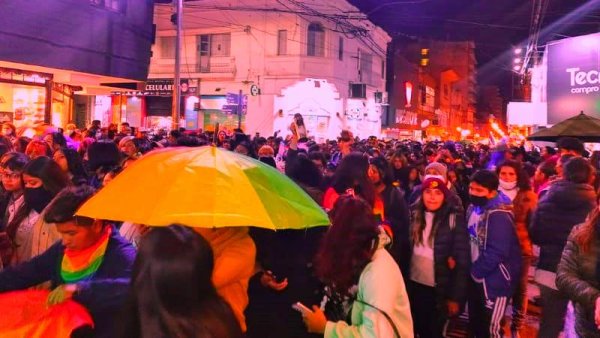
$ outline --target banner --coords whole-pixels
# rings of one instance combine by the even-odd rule
[[[548,112],[548,124],[555,124],[578,114],[581,110],[588,115],[600,118],[600,33],[565,39],[550,43],[548,47],[548,65],[547,88]]]

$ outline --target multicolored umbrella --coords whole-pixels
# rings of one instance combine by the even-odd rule
[[[539,141],[545,141],[554,142],[563,137],[571,137],[579,139],[584,142],[589,142],[596,143],[600,142],[600,119],[589,116],[582,112],[576,116],[565,120],[551,127],[552,128],[543,129],[527,137],[528,140]]]
[[[211,146],[195,148],[170,148],[154,151],[136,161],[103,188],[77,211],[77,215],[117,221],[128,221],[151,226],[164,226],[176,223],[194,227],[221,227],[252,226],[271,229],[301,229],[329,224],[328,215],[298,185],[275,169],[261,162],[239,154]]]

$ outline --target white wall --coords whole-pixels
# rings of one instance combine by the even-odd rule
[[[381,62],[385,60],[384,52],[390,39],[386,33],[366,20],[352,20],[352,24],[359,24],[368,29],[369,38],[349,38],[334,30],[337,25],[321,17],[269,11],[248,10],[252,8],[260,9],[271,8],[287,9],[277,2],[266,0],[205,0],[185,2],[184,15],[184,43],[181,72],[182,77],[201,78],[200,89],[201,95],[223,95],[228,92],[242,91],[248,93],[252,84],[260,87],[261,95],[249,97],[246,132],[252,134],[257,131],[264,135],[269,135],[279,128],[275,126],[277,109],[294,109],[302,113],[303,109],[321,110],[330,112],[328,134],[338,134],[342,125],[338,123],[336,113],[343,117],[357,106],[348,99],[349,82],[359,82],[358,61],[359,50],[372,54],[372,75],[367,87],[367,99],[363,101],[369,121],[376,120],[378,127],[373,127],[364,133],[380,133],[380,106],[374,103],[374,92],[385,92],[385,80],[381,74]],[[170,21],[172,6],[156,5],[155,22],[157,26],[157,42],[153,47],[149,78],[172,78],[174,60],[162,58],[160,36],[175,36],[174,26]],[[196,36],[202,34],[214,34],[231,33],[231,52],[229,56],[210,58],[211,63],[219,65],[214,72],[201,73],[196,70],[197,57]],[[325,49],[323,57],[307,56],[307,29],[310,22],[320,22],[325,28]],[[308,79],[323,79],[327,84],[320,92],[330,91],[325,94],[312,97],[312,107],[297,107],[296,103],[301,100],[296,91],[289,88],[301,88]],[[316,1],[304,0],[301,2],[323,14],[336,14],[358,10],[343,0]],[[287,55],[277,55],[277,34],[279,30],[287,30]],[[340,36],[344,41],[342,61],[338,59],[338,46]],[[340,97],[333,109],[331,101],[333,96]],[[311,11],[295,8],[305,14]],[[293,4],[289,2],[288,7],[294,9]],[[362,125],[362,117],[356,124]],[[372,50],[369,45],[379,46]],[[234,10],[222,10],[229,7]]]

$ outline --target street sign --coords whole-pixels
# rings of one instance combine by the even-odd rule
[[[260,90],[258,86],[256,85],[251,85],[250,90],[250,92],[252,96],[256,96],[260,94]]]
[[[237,105],[239,102],[239,98],[238,94],[232,93],[227,93],[226,96],[226,101],[228,105]]]
[[[231,114],[237,112],[237,108],[239,106],[235,104],[226,104],[228,105],[223,105],[221,110],[224,112]]]
[[[242,114],[247,114],[247,104],[243,104],[242,107]]]

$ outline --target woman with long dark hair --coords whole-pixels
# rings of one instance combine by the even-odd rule
[[[135,338],[175,337],[182,338],[202,337],[209,338],[234,338],[243,337],[240,327],[230,307],[218,294],[212,282],[214,259],[210,245],[204,238],[187,227],[176,225],[165,227],[155,228],[143,237],[134,265],[129,300],[126,309],[122,337]]]
[[[316,274],[333,292],[352,304],[350,313],[351,323],[347,323],[343,319],[336,321],[328,321],[323,311],[317,306],[313,306],[311,311],[303,311],[302,313],[309,332],[324,334],[324,337],[400,337],[407,338],[414,337],[409,303],[400,269],[384,246],[389,243],[389,237],[381,230],[372,213],[372,206],[361,198],[343,194],[339,199],[331,213],[332,224],[323,240],[315,262]]]
[[[422,195],[413,206],[411,217],[411,248],[408,290],[415,329],[415,334],[422,338],[435,337],[443,337],[445,325],[448,319],[459,315],[466,301],[470,262],[470,242],[464,218],[460,217],[460,211],[447,201],[446,197],[450,193],[445,183],[439,178],[431,177],[424,181],[422,187]]]
[[[595,208],[585,223],[573,229],[568,239],[559,264],[557,270],[556,287],[575,304],[575,331],[579,337],[600,337],[600,219],[600,210]]]
[[[409,170],[408,161],[406,157],[402,151],[396,151],[390,159],[390,163],[392,170],[393,176],[393,180],[398,186],[404,190],[408,183],[408,177],[410,169]]]
[[[537,206],[538,199],[537,195],[533,190],[528,176],[521,163],[511,160],[506,160],[498,166],[496,170],[499,177],[499,190],[511,199],[513,206],[513,211],[517,233],[522,253],[522,265],[521,274],[514,294],[512,298],[513,310],[511,329],[514,332],[521,332],[527,312],[528,302],[527,290],[529,270],[533,256],[533,250],[528,228],[531,217],[533,212]]]
[[[365,200],[373,207],[375,206],[376,194],[375,188],[368,178],[369,162],[368,157],[360,153],[357,152],[344,156],[334,174],[331,187],[326,190],[323,202],[323,207],[327,210],[331,210],[340,195],[346,193],[347,189],[352,189],[354,193],[360,196]]]
[[[111,140],[99,140],[101,141],[94,142],[90,144],[87,150],[87,166],[91,176],[89,184],[96,188],[100,188],[102,186],[105,175],[120,166],[121,157],[118,146]]]
[[[410,197],[415,189],[415,187],[419,186],[421,183],[420,174],[419,170],[417,166],[411,165],[410,167],[409,165],[408,176],[408,183],[404,186],[401,188],[403,189],[405,194],[404,195],[406,201],[409,202]]]
[[[77,186],[88,183],[88,177],[84,166],[81,157],[77,151],[70,148],[64,147],[54,152],[53,159],[59,166],[63,172],[67,174],[73,185]]]

